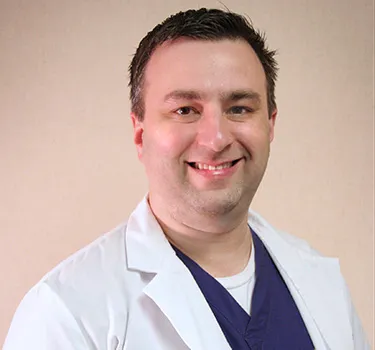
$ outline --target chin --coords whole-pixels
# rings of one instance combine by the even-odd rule
[[[240,205],[242,201],[245,201],[243,194],[241,189],[231,189],[230,191],[226,190],[219,190],[209,191],[205,193],[195,193],[195,195],[189,196],[188,200],[197,213],[213,216],[219,216],[227,214],[231,212]]]

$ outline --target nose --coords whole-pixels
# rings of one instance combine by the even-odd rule
[[[203,146],[215,152],[221,152],[233,142],[233,137],[230,128],[230,122],[224,115],[220,108],[208,110],[203,113],[199,122],[197,137],[197,141],[198,145]]]

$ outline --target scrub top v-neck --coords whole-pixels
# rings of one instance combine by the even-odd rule
[[[255,284],[251,304],[251,316],[242,308],[232,296],[215,278],[210,275],[191,259],[174,246],[177,255],[190,271],[208,303],[228,342],[232,349],[271,350],[281,349],[296,350],[314,350],[313,344],[297,307],[283,279],[264,245],[256,233],[252,231],[255,259]]]

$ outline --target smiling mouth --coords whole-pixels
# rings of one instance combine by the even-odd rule
[[[207,170],[212,171],[225,169],[233,167],[233,166],[239,162],[242,158],[240,158],[233,161],[223,163],[216,165],[215,166],[204,163],[198,162],[187,162],[187,164],[195,169],[202,170]]]

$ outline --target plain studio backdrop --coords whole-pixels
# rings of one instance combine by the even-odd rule
[[[190,8],[205,7],[225,8],[248,15],[256,27],[266,31],[270,46],[277,49],[280,72],[276,92],[279,114],[269,167],[252,207],[277,227],[308,240],[314,248],[326,255],[340,258],[343,273],[350,288],[355,305],[372,344],[374,323],[374,256],[373,89],[373,18],[374,8],[371,0],[236,0],[220,1],[166,0],[162,1],[142,0],[73,0],[59,1],[37,0],[0,0],[0,269],[1,277],[0,300],[0,345],[4,339],[14,312],[24,294],[49,270],[69,255],[125,220],[147,190],[147,181],[136,155],[129,112],[127,67],[141,38],[167,15]]]

